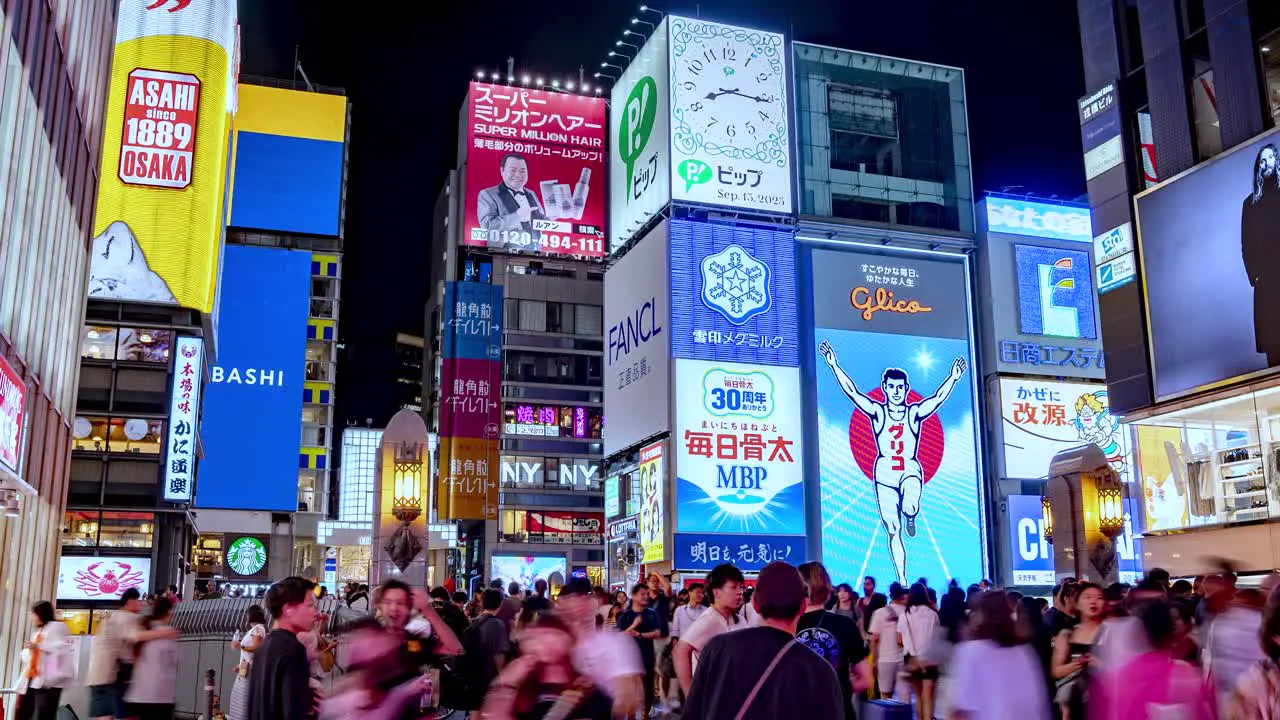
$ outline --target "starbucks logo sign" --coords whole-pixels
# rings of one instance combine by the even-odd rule
[[[242,537],[233,541],[228,548],[226,554],[227,565],[239,575],[253,575],[262,570],[267,560],[267,551],[261,540],[251,537]]]

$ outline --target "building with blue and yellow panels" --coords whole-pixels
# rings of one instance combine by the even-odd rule
[[[349,104],[341,89],[241,77],[235,137],[235,159],[231,174],[231,206],[227,236],[228,254],[236,246],[248,246],[261,255],[288,253],[292,259],[287,266],[310,275],[304,284],[281,279],[262,288],[240,289],[241,298],[228,297],[234,286],[228,282],[221,300],[223,309],[238,308],[241,327],[221,327],[220,334],[258,338],[254,343],[235,343],[242,357],[225,361],[229,366],[251,367],[283,379],[285,393],[298,393],[293,405],[260,403],[258,413],[287,406],[289,415],[300,407],[301,434],[286,434],[272,447],[281,453],[261,452],[249,469],[216,477],[202,477],[197,499],[201,537],[193,556],[212,556],[211,548],[224,547],[238,533],[270,534],[271,576],[282,577],[291,573],[319,577],[325,550],[314,542],[318,522],[326,516],[334,477],[333,438],[339,305],[340,300]],[[270,349],[283,334],[305,342],[305,356],[275,362]],[[280,321],[279,305],[298,299],[282,293],[305,292],[307,311]],[[254,504],[253,496],[288,499],[291,528],[282,524],[282,507]],[[256,315],[242,311],[246,303],[261,308],[260,317],[275,324],[259,327],[243,320]],[[205,424],[245,422],[245,418],[206,417]],[[263,432],[279,418],[255,417]],[[280,445],[299,437],[297,446],[286,452]],[[281,392],[279,386],[253,389],[260,393]],[[201,496],[219,499],[212,508],[200,501]],[[296,490],[296,507],[283,489]],[[250,388],[228,388],[228,392],[248,393]]]

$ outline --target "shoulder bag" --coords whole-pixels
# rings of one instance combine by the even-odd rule
[[[743,720],[758,694],[779,663],[791,648],[797,644],[795,640],[791,639],[780,649],[759,679],[757,681],[733,720]]]

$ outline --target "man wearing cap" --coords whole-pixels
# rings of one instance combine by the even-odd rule
[[[643,683],[644,671],[638,647],[630,637],[619,632],[611,632],[598,629],[596,625],[596,603],[590,582],[584,578],[571,578],[560,590],[557,602],[559,610],[566,616],[574,631],[576,640],[572,653],[574,667],[599,687],[606,691],[613,701],[614,717],[630,717],[643,708],[645,695]]]
[[[808,590],[797,568],[782,562],[772,562],[760,571],[752,601],[759,614],[759,626],[721,634],[712,639],[700,653],[699,662],[681,720],[761,720],[786,717],[805,718],[838,718],[843,716],[841,689],[835,672],[827,661],[795,640],[797,625],[808,604]]]

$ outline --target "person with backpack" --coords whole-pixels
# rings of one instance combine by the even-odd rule
[[[493,681],[501,673],[513,648],[507,624],[498,616],[504,602],[502,591],[491,588],[483,591],[481,598],[481,613],[466,629],[462,635],[463,654],[458,658],[457,675],[461,681],[462,691],[459,702],[452,703],[446,698],[445,702],[456,709],[465,710],[478,710],[483,702],[485,695]]]

